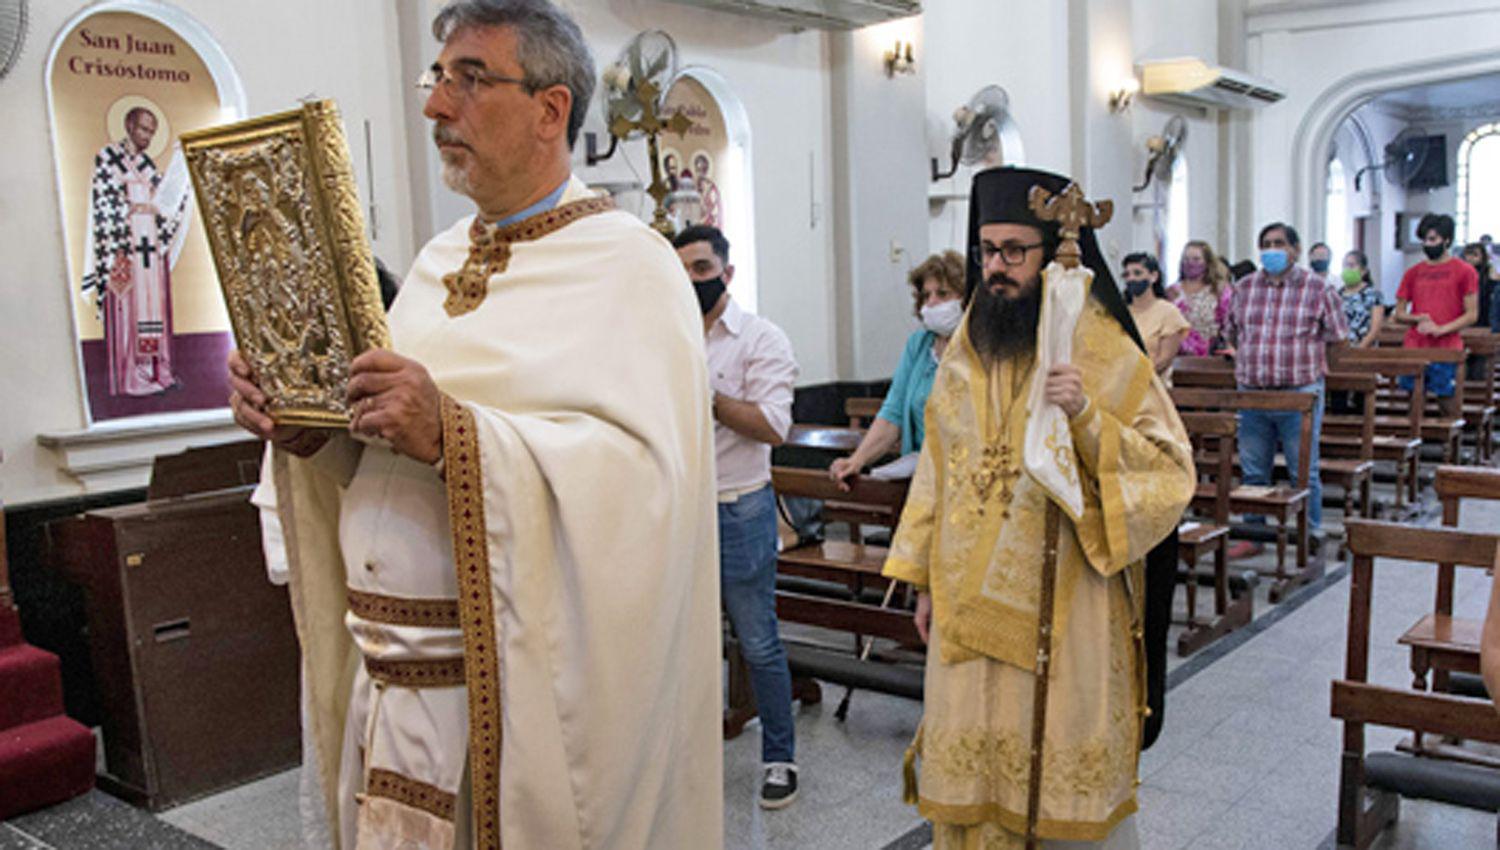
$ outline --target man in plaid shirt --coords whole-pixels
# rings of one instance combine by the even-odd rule
[[[1343,344],[1348,331],[1338,294],[1321,276],[1296,265],[1301,241],[1294,227],[1277,221],[1260,230],[1261,269],[1236,282],[1224,332],[1235,348],[1236,380],[1242,389],[1302,391],[1316,394],[1310,457],[1308,522],[1311,530],[1319,529],[1322,511],[1321,484],[1318,465],[1327,346]],[[1291,471],[1299,466],[1300,414],[1248,410],[1239,412],[1238,442],[1244,481],[1247,485],[1269,485],[1278,444]]]

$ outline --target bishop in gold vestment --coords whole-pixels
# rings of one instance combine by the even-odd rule
[[[908,758],[907,796],[934,825],[934,848],[1022,847],[1026,830],[1033,704],[1047,491],[1020,464],[1034,382],[1045,382],[1040,396],[1067,412],[1072,445],[1056,452],[1057,467],[1076,471],[1082,510],[1061,517],[1038,834],[1043,840],[1111,847],[1134,847],[1133,824],[1117,829],[1136,809],[1136,772],[1145,708],[1142,559],[1177,523],[1194,490],[1193,460],[1181,423],[1141,346],[1089,228],[1082,232],[1083,261],[1095,274],[1072,335],[1072,361],[1038,375],[1035,337],[1041,294],[1041,272],[1058,248],[1057,230],[1028,211],[1025,197],[1034,184],[1056,193],[1069,181],[1053,174],[997,168],[977,175],[971,207],[970,310],[939,368],[926,412],[927,439],[884,573],[921,589],[917,623],[929,636],[923,722]]]

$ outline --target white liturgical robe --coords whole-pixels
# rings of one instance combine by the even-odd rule
[[[325,788],[343,847],[482,847],[623,850],[722,846],[720,639],[713,447],[701,319],[680,262],[668,243],[625,212],[595,210],[557,225],[592,195],[575,178],[554,210],[503,228],[509,256],[478,295],[456,308],[444,278],[464,267],[470,251],[470,219],[431,240],[418,257],[389,316],[393,348],[425,365],[443,395],[443,471],[340,435],[307,461],[276,452],[277,491],[290,557],[291,586]]]

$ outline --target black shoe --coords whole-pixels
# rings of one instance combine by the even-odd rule
[[[787,762],[765,764],[763,782],[761,790],[760,804],[762,808],[770,810],[783,808],[793,802],[797,795],[798,781],[797,765]]]

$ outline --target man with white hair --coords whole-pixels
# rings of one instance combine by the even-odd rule
[[[393,349],[364,352],[350,366],[351,435],[276,427],[255,377],[237,354],[230,357],[233,408],[240,425],[277,445],[272,464],[289,553],[292,596],[304,657],[310,717],[339,846],[354,847],[714,848],[722,845],[718,584],[712,425],[701,323],[671,245],[571,176],[570,155],[593,87],[594,67],[577,25],[547,0],[461,0],[444,6],[433,25],[443,50],[421,81],[448,185],[476,202],[477,212],[431,240],[414,263],[389,316]]]

